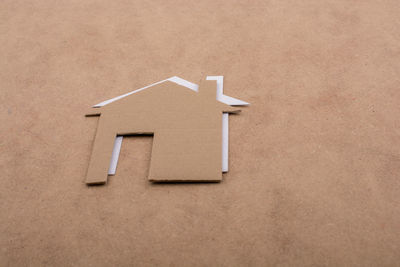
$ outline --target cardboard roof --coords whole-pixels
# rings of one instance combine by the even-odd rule
[[[188,81],[174,75],[173,77],[157,82],[141,88],[113,98],[103,101],[93,106],[95,108],[101,107],[123,98],[130,95],[152,87],[159,84],[163,83],[167,81],[173,82],[194,91],[198,92],[199,85]],[[217,100],[225,104],[234,106],[249,105],[249,103],[223,94],[223,76],[207,76],[207,80],[217,80]]]

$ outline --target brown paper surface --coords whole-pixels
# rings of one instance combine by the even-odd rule
[[[400,72],[399,1],[258,1],[242,2],[220,1],[7,1],[0,1],[0,167],[2,171],[0,184],[0,266],[9,266],[346,266],[396,266],[400,260],[400,138]],[[85,180],[98,119],[82,116],[91,105],[175,75],[196,83],[207,75],[224,75],[224,93],[251,103],[240,115],[230,115],[229,170],[220,183],[182,184],[152,184],[147,180],[153,143],[151,137],[134,137],[124,138],[116,175],[109,178],[107,186],[86,187]]]

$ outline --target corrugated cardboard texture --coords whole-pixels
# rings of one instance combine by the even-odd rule
[[[149,181],[222,181],[222,116],[223,112],[235,111],[239,110],[216,100],[217,85],[215,81],[209,81],[203,80],[198,93],[185,87],[169,81],[164,82],[125,97],[100,108],[93,108],[94,112],[100,113],[99,124],[97,128],[86,179],[86,184],[95,185],[106,183],[115,137],[119,135],[153,134],[153,143],[149,171]]]
[[[128,266],[181,265],[213,266],[265,265],[296,266],[324,265],[333,266],[394,266],[400,261],[400,137],[400,71],[399,1],[291,1],[287,0],[242,2],[218,1],[12,1],[0,2],[0,120],[1,140],[0,168],[0,265],[23,266]],[[152,141],[151,137],[124,138],[117,174],[110,178],[107,186],[87,187],[84,182],[97,123],[96,118],[82,117],[88,106],[175,75],[194,82],[208,75],[224,75],[224,92],[253,104],[230,119],[229,173],[217,184],[180,184],[154,185],[147,180]]]

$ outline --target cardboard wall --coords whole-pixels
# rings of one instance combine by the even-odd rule
[[[398,1],[254,1],[248,2],[194,1],[18,1],[0,1],[0,135],[0,167],[2,171],[0,184],[0,266],[153,266],[157,265],[192,266],[393,266],[399,263],[400,235],[400,164],[399,17],[400,9]],[[207,75],[224,75],[224,93],[251,102],[251,107],[230,118],[229,171],[218,184],[184,184],[154,185],[147,181],[152,137],[124,138],[117,174],[111,177],[107,186],[87,187],[84,182],[97,123],[96,119],[82,116],[90,105],[175,75],[196,83]]]

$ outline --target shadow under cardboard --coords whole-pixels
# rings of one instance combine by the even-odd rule
[[[146,179],[150,186],[158,187],[167,186],[177,186],[192,185],[196,186],[197,185],[211,185],[220,184],[224,181],[176,181],[149,181]],[[108,184],[112,183],[112,178],[109,177],[114,177],[110,175],[109,174],[108,183],[90,184],[91,185],[86,184],[87,187],[102,187]]]
[[[212,185],[219,184],[223,183],[223,179],[222,181],[150,181],[146,179],[147,182],[152,186],[170,186],[189,185],[208,185],[206,184]],[[113,178],[110,178],[114,176],[110,174],[108,179],[109,179],[107,183],[92,184],[88,185],[87,183],[87,187],[101,187],[107,184],[113,183],[112,182]]]
[[[213,185],[222,183],[222,181],[147,181],[149,182],[151,186],[175,186],[192,185]]]

